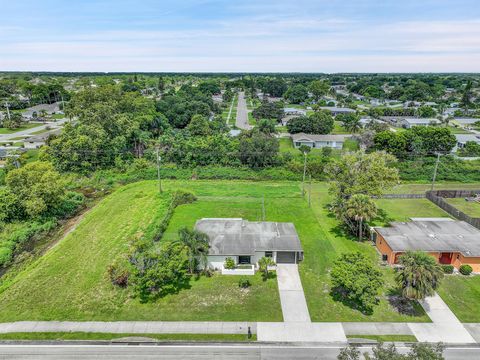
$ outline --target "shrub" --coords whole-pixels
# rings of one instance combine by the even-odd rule
[[[452,274],[454,270],[454,266],[452,265],[442,265],[443,272],[447,274]]]
[[[466,264],[460,266],[459,271],[460,273],[467,276],[471,274],[473,270],[473,269],[470,265]]]
[[[232,257],[227,257],[225,260],[224,265],[225,269],[227,269],[231,270],[235,268],[235,262]]]
[[[245,289],[251,286],[251,285],[250,281],[246,278],[242,278],[244,277],[240,278],[238,283],[239,287]]]
[[[129,273],[128,266],[124,261],[120,261],[116,260],[115,262],[108,266],[107,271],[110,280],[112,284],[121,287],[126,287],[128,284]]]

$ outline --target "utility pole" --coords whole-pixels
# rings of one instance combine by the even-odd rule
[[[431,191],[433,191],[437,175],[438,167],[440,160],[440,153],[437,153],[437,157],[434,169],[434,172],[432,180]]]
[[[305,194],[305,185],[306,169],[307,153],[308,152],[304,152],[304,167],[303,172],[302,189],[302,196],[306,195]]]
[[[263,194],[262,201],[262,221],[265,221],[265,197]]]
[[[312,182],[312,178],[310,173],[309,178],[309,184],[308,201],[308,206],[311,207],[311,196]]]
[[[9,121],[11,120],[10,115],[9,109],[9,105],[8,102],[5,102],[5,104],[7,112],[7,116]]]
[[[159,190],[159,193],[161,193],[163,192],[162,188],[160,172],[160,166],[161,158],[159,154],[159,149],[157,146],[156,150],[157,168],[157,174]]]

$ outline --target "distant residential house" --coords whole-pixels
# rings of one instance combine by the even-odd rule
[[[303,260],[303,250],[297,233],[293,223],[273,222],[253,222],[245,220],[241,218],[204,218],[197,221],[195,225],[195,229],[208,235],[210,248],[208,254],[208,267],[214,269],[223,269],[226,258],[232,258],[237,265],[249,265],[258,266],[258,261],[263,257],[271,257],[277,264],[286,263],[297,263]]]
[[[470,126],[478,122],[479,124],[480,122],[480,118],[472,118],[456,117],[452,122],[462,126]]]
[[[60,112],[60,102],[55,102],[57,103],[49,104],[40,104],[26,109],[22,112],[22,116],[23,116],[28,119],[32,119],[34,114],[40,115],[40,113],[44,110],[47,114],[51,114]]]
[[[339,114],[344,114],[355,113],[355,110],[350,108],[341,107],[337,107],[323,106],[324,107],[320,107],[320,109],[325,110],[327,110],[331,112],[333,116],[335,116]]]
[[[312,148],[319,148],[328,147],[338,149],[342,149],[345,141],[353,136],[349,135],[337,135],[329,134],[325,135],[309,134],[299,133],[297,134],[293,134],[291,137],[295,148],[299,148],[300,146],[304,145],[308,146]]]
[[[441,123],[438,119],[434,118],[412,118],[408,117],[403,119],[401,123],[403,127],[407,128],[408,129],[417,126],[424,126],[437,125]]]
[[[37,149],[45,145],[48,138],[53,135],[57,135],[61,132],[61,128],[56,130],[50,131],[34,136],[27,138],[23,141],[25,150],[26,149]]]
[[[241,134],[241,130],[239,129],[231,129],[229,132],[229,136],[234,137],[236,137],[240,135]]]
[[[361,117],[360,119],[360,123],[362,127],[365,127],[371,123],[376,123],[385,124],[385,121],[383,121],[378,119],[367,117]]]
[[[285,117],[286,116],[294,115],[297,116],[304,116],[306,115],[306,111],[302,109],[288,107],[283,109]]]
[[[480,135],[476,134],[455,134],[456,140],[457,140],[456,145],[452,150],[452,152],[456,152],[459,149],[463,148],[466,144],[468,142],[474,142],[480,145]]]

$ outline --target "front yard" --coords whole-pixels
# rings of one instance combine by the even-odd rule
[[[313,184],[311,209],[301,196],[299,183],[288,182],[200,181],[164,181],[165,194],[158,196],[156,181],[145,181],[124,186],[106,198],[88,213],[78,227],[44,256],[26,269],[10,282],[0,284],[0,321],[29,320],[105,320],[266,321],[283,321],[276,279],[270,279],[264,282],[258,274],[248,278],[253,285],[246,291],[238,287],[239,277],[215,275],[211,277],[192,278],[188,285],[176,294],[170,294],[152,303],[142,304],[128,291],[112,287],[105,270],[114,258],[128,251],[128,239],[140,236],[149,230],[149,225],[163,218],[172,191],[178,189],[190,190],[197,195],[199,201],[177,207],[162,240],[171,241],[177,239],[177,230],[184,226],[192,227],[198,219],[205,217],[240,217],[252,221],[262,220],[264,198],[266,221],[294,222],[306,257],[300,265],[300,273],[312,321],[366,321],[425,322],[430,320],[418,304],[400,302],[395,288],[392,268],[381,267],[386,283],[379,301],[372,314],[364,314],[333,298],[330,292],[329,271],[334,260],[344,252],[361,251],[374,261],[378,261],[378,253],[370,242],[360,242],[344,232],[339,222],[326,208],[330,200],[327,183]],[[440,291],[442,296],[462,320],[467,321],[467,314],[480,314],[477,300],[480,296],[480,278],[448,277]],[[425,199],[404,200],[394,199],[381,199],[377,201],[382,215],[374,222],[378,225],[385,225],[390,221],[404,221],[411,217],[429,217],[448,216],[443,211]]]

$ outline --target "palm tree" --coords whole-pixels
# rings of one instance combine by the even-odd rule
[[[377,213],[377,208],[375,204],[369,196],[362,194],[355,194],[347,201],[346,206],[346,214],[349,218],[353,219],[358,223],[359,227],[359,240],[362,240],[363,234],[363,223],[375,217]]]
[[[349,115],[345,116],[345,117],[342,124],[344,128],[352,133],[355,133],[359,131],[362,127],[359,116],[355,114],[356,115]]]
[[[416,252],[408,251],[399,257],[399,263],[402,267],[398,272],[396,276],[397,283],[401,289],[403,297],[410,299],[423,299],[427,296],[433,295],[440,282],[443,277],[443,271],[441,267],[431,255],[423,252]]]
[[[275,263],[271,257],[263,257],[258,261],[259,269],[262,273],[262,275],[264,279],[268,279],[269,268],[270,266],[274,266],[276,265]]]
[[[188,255],[189,271],[192,275],[195,271],[198,263],[200,263],[203,267],[204,270],[207,265],[207,259],[209,247],[209,240],[208,235],[199,231],[195,230],[191,230],[185,227],[178,230],[179,238],[179,242],[183,245],[188,249]]]

